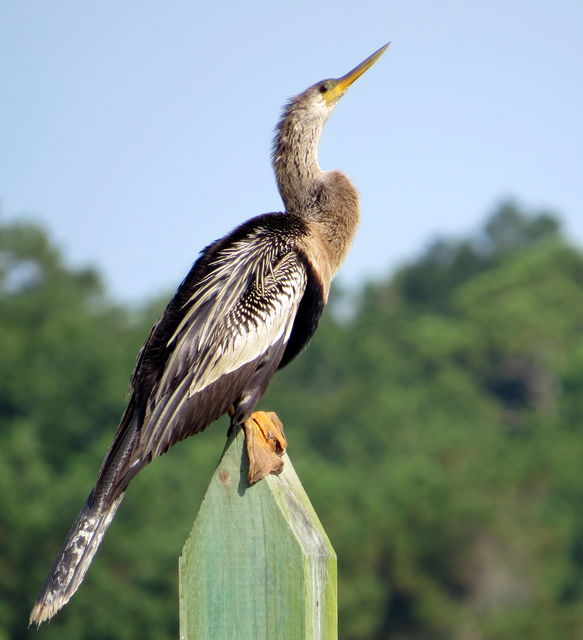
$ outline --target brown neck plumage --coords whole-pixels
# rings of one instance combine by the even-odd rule
[[[309,95],[305,93],[292,100],[287,107],[278,126],[274,142],[273,163],[277,184],[287,213],[295,214],[305,219],[321,241],[324,254],[319,257],[319,262],[326,260],[331,274],[335,273],[347,252],[359,220],[359,208],[357,191],[346,176],[338,171],[323,172],[319,167],[317,157],[319,139],[328,114],[312,102],[306,100]]]
[[[323,175],[317,160],[318,145],[325,118],[319,114],[315,114],[297,98],[289,103],[278,126],[273,146],[273,164],[278,187],[287,212],[305,216],[314,205]]]

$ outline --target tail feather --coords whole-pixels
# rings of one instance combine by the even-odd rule
[[[92,494],[77,518],[70,531],[30,615],[29,626],[33,624],[39,625],[49,619],[69,601],[80,585],[98,548],[100,543],[120,504],[124,494],[122,492],[113,502],[106,507],[102,505],[97,507],[93,505]]]

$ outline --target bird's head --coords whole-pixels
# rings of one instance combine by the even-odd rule
[[[317,151],[318,143],[323,126],[338,101],[356,79],[367,71],[389,47],[388,43],[376,51],[348,73],[338,78],[325,79],[313,85],[289,101],[276,128],[272,158],[279,190],[288,212],[304,211],[311,207],[317,194],[321,192],[322,182],[324,174],[319,168],[317,160]]]
[[[391,43],[390,42],[380,48],[353,69],[346,74],[338,78],[334,78],[326,79],[316,83],[292,100],[292,104],[300,109],[310,112],[315,118],[325,120],[331,112],[336,104],[352,84],[372,66],[389,47]]]

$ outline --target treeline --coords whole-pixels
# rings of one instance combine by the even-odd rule
[[[453,640],[547,639],[583,637],[583,260],[583,253],[565,239],[554,214],[522,211],[516,204],[505,203],[473,238],[436,241],[414,261],[387,278],[335,296],[310,347],[274,381],[261,407],[276,410],[285,423],[292,459],[337,551],[339,560],[340,636],[344,640]],[[224,442],[226,420],[179,445],[135,479],[79,594],[51,624],[37,631],[26,630],[27,614],[68,528],[89,491],[124,405],[124,393],[137,351],[165,300],[138,310],[111,303],[96,271],[70,269],[45,231],[34,224],[0,223],[0,639],[168,640],[178,638],[176,561]]]

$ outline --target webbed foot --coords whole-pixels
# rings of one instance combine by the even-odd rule
[[[283,461],[281,457],[287,448],[287,441],[284,435],[282,423],[275,412],[256,411],[242,425],[245,435],[245,440],[249,463],[248,480],[249,484],[255,483],[271,473],[278,475],[283,470]]]

